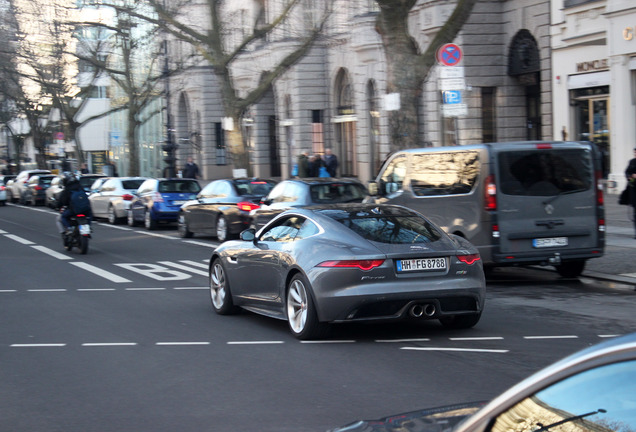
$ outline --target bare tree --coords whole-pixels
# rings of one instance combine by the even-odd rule
[[[419,146],[418,139],[418,106],[422,91],[423,84],[436,60],[436,50],[444,44],[452,42],[468,19],[477,0],[458,0],[453,12],[427,47],[423,51],[409,32],[408,20],[410,12],[418,0],[375,0],[381,9],[376,24],[376,30],[381,36],[387,60],[387,93],[399,93],[401,106],[399,110],[389,111],[389,122],[391,151]]]
[[[261,69],[252,73],[259,78],[255,86],[247,90],[239,90],[231,68],[243,54],[264,38],[274,38],[282,25],[289,24],[293,18],[304,24],[302,7],[307,6],[300,0],[287,0],[280,2],[281,8],[277,11],[272,10],[265,11],[265,2],[259,0],[251,3],[258,6],[248,25],[231,14],[237,2],[218,0],[195,1],[191,0],[174,1],[146,0],[156,14],[156,18],[140,12],[136,9],[127,9],[131,15],[155,24],[172,37],[191,45],[198,56],[210,65],[219,87],[225,116],[232,119],[233,129],[227,131],[227,140],[234,167],[250,170],[249,157],[240,126],[241,121],[249,107],[258,102],[271,87],[273,83],[308,52],[319,37],[327,20],[331,13],[332,0],[316,3],[322,6],[320,14],[307,25],[288,38],[287,49],[280,47],[270,57],[276,59],[271,66],[260,65]],[[193,20],[192,13],[193,9],[197,15],[197,19]]]

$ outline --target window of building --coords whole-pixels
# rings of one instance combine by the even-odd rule
[[[222,127],[222,123],[218,122],[219,123],[215,123],[215,128],[216,150],[216,165],[227,165],[226,154],[225,135],[224,131]]]
[[[482,114],[482,142],[495,142],[497,138],[496,137],[496,87],[482,87],[481,90]]]
[[[311,123],[312,131],[312,144],[311,148],[313,153],[324,153],[324,135],[323,114],[322,110],[312,110],[312,125]]]

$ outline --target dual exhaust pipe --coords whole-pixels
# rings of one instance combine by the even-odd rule
[[[436,312],[436,308],[435,304],[431,303],[424,304],[416,304],[410,307],[409,312],[410,316],[415,318],[428,317],[432,317]]]

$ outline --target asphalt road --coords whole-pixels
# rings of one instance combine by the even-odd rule
[[[235,316],[217,316],[211,310],[207,288],[207,262],[215,243],[211,238],[180,239],[173,226],[154,231],[97,223],[88,255],[64,251],[54,225],[54,212],[41,208],[6,206],[0,212],[0,431],[322,431],[361,418],[373,418],[426,407],[491,398],[534,371],[574,351],[636,328],[634,286],[585,277],[578,280],[563,280],[553,272],[534,269],[508,269],[496,272],[488,282],[487,307],[479,324],[469,331],[447,331],[436,322],[336,326],[327,340],[304,344],[291,337],[286,323],[246,313]]]

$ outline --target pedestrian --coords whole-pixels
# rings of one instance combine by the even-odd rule
[[[330,177],[336,177],[337,170],[338,166],[338,160],[337,156],[333,153],[331,148],[327,148],[325,152],[325,166]]]
[[[308,157],[308,153],[307,151],[303,151],[298,157],[297,161],[298,169],[298,177],[303,178],[308,177],[308,165],[309,161]]]
[[[184,178],[188,178],[197,179],[200,177],[199,173],[199,169],[196,163],[193,162],[193,158],[192,157],[188,157],[185,165],[182,172],[182,177]]]
[[[635,230],[635,234],[634,238],[636,239],[636,148],[634,148],[635,157],[630,160],[626,169],[625,174],[628,182],[628,186],[630,201],[630,203],[633,209],[632,217],[634,225]]]
[[[81,174],[89,174],[89,169],[87,163],[83,163],[82,166],[81,171],[80,169]]]

